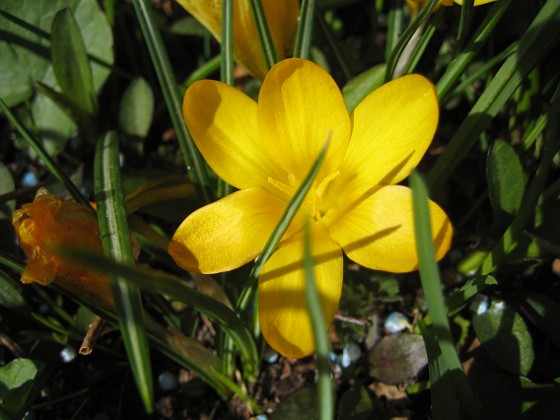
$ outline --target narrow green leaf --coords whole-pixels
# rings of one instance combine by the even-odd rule
[[[560,40],[560,31],[556,30],[560,22],[560,3],[556,0],[548,0],[541,9],[519,42],[519,52],[509,57],[501,67],[471,110],[446,147],[444,153],[439,158],[431,169],[428,178],[428,183],[432,191],[438,191],[444,184],[464,156],[477,141],[485,128],[490,122],[503,108],[505,103],[513,94],[523,80],[548,53],[553,46]],[[495,7],[503,2],[499,0]]]
[[[65,175],[56,162],[53,160],[40,143],[15,116],[6,105],[4,101],[0,97],[0,109],[6,116],[23,138],[28,145],[40,158],[51,173],[65,186],[76,201],[89,206],[89,202],[83,196],[79,190],[74,184],[69,177]]]
[[[300,11],[299,23],[294,50],[294,57],[305,59],[309,58],[312,43],[313,27],[313,18],[315,10],[315,0],[302,0]]]
[[[221,328],[234,339],[240,349],[245,368],[244,373],[247,377],[252,377],[256,372],[259,361],[254,340],[237,315],[225,305],[205,294],[186,286],[182,280],[167,273],[121,264],[105,257],[81,250],[73,249],[64,249],[63,253],[67,257],[90,267],[94,270],[113,274],[124,278],[129,282],[139,287],[164,294],[174,299],[182,302],[205,314],[208,318],[218,323]]]
[[[134,264],[134,260],[123,196],[122,189],[118,155],[118,140],[114,132],[110,132],[98,141],[95,159],[95,193],[97,205],[97,213],[104,252],[115,260],[127,264]],[[144,316],[141,298],[139,289],[113,273],[109,273],[110,280],[119,318],[119,324],[134,377],[146,410],[150,414],[153,410],[153,384],[148,342],[144,325]]]
[[[262,4],[262,0],[251,0],[251,7],[255,21],[257,32],[262,49],[265,61],[267,67],[270,68],[278,61],[278,57],[270,32]]]
[[[313,255],[312,257],[309,221],[305,224],[304,231],[304,254],[303,259],[305,271],[306,283],[306,301],[309,314],[311,321],[318,373],[317,386],[319,409],[319,418],[324,419],[334,419],[334,396],[329,359],[330,345],[327,334],[327,326],[325,322],[323,309],[319,294],[315,283]]]
[[[329,134],[326,142],[318,157],[300,186],[288,204],[283,214],[267,242],[263,250],[257,259],[249,275],[248,283],[243,289],[236,303],[236,309],[240,314],[247,310],[257,288],[259,275],[262,268],[267,260],[275,250],[303,202],[317,175],[327,152],[331,135]],[[232,343],[230,338],[226,336],[224,359],[224,365],[227,369],[232,364],[233,352]]]
[[[142,138],[146,137],[152,122],[154,110],[154,96],[150,85],[142,78],[137,78],[131,82],[124,94],[119,107],[119,124],[124,133]]]
[[[425,185],[419,174],[413,172],[410,177],[410,184],[412,189],[413,201],[414,224],[421,282],[426,298],[435,336],[443,358],[439,363],[445,363],[445,370],[453,374],[456,392],[453,398],[461,400],[466,410],[472,418],[481,418],[480,408],[465,377],[455,346],[450,327],[442,291],[440,275],[435,257],[435,250],[433,241],[427,192]]]
[[[81,112],[91,117],[95,116],[98,107],[91,69],[81,32],[71,10],[63,9],[57,13],[52,23],[51,42],[52,63],[55,76],[64,93]]]
[[[438,82],[436,87],[441,101],[445,101],[448,93],[459,78],[463,75],[466,68],[485,44],[487,39],[493,32],[494,27],[499,23],[502,17],[511,4],[512,0],[500,0],[493,6],[479,26],[476,32],[471,39],[469,43],[454,59],[448,66],[445,72]]]
[[[410,42],[418,31],[421,31],[423,27],[429,18],[435,6],[439,0],[430,0],[420,11],[415,19],[405,30],[400,37],[391,53],[387,63],[387,69],[385,77],[385,81],[389,81],[398,75],[396,71],[402,56]]]
[[[152,7],[149,0],[133,0],[133,4],[140,27],[145,40],[161,87],[165,102],[178,138],[179,144],[186,167],[193,181],[198,188],[205,203],[211,202],[206,188],[210,185],[206,171],[206,166],[191,136],[183,119],[182,112],[181,99],[172,67],[152,12]]]
[[[560,305],[556,302],[547,296],[542,294],[531,292],[527,292],[527,294],[524,298],[522,307],[521,308],[523,311],[534,324],[538,328],[549,337],[552,342],[560,349],[560,331],[558,328],[558,321],[560,318]]]
[[[222,13],[221,46],[221,64],[220,68],[221,70],[220,77],[221,81],[231,86],[234,86],[234,68],[233,45],[233,7],[235,7],[232,0],[222,0]]]
[[[257,280],[261,270],[265,263],[275,250],[303,202],[317,175],[325,157],[330,141],[331,134],[329,134],[326,142],[310,170],[298,189],[288,204],[283,214],[267,242],[263,250],[257,259],[249,276],[250,283],[241,294],[236,306],[238,310],[243,311],[247,308],[254,292]]]

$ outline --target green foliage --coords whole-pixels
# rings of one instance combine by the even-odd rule
[[[299,186],[258,259],[235,271],[210,276],[187,272],[176,265],[166,250],[174,232],[186,215],[234,191],[212,171],[199,153],[185,124],[181,102],[185,89],[201,78],[219,79],[256,99],[261,85],[235,64],[235,1],[225,1],[221,47],[203,25],[173,2],[94,0],[2,0],[0,8],[0,272],[0,418],[22,418],[27,412],[40,418],[141,417],[154,410],[156,416],[190,417],[253,417],[264,412],[272,418],[324,418],[353,419],[405,417],[412,412],[419,418],[554,418],[560,390],[560,292],[560,157],[560,85],[559,48],[560,2],[556,0],[500,0],[475,8],[470,1],[434,10],[437,0],[429,1],[415,14],[403,0],[302,0],[293,56],[311,59],[332,73],[350,113],[374,90],[400,74],[420,73],[433,82],[440,100],[438,131],[417,171],[426,174],[426,185],[417,172],[411,176],[420,273],[376,273],[345,260],[343,292],[334,326],[321,325],[321,296],[316,292],[309,240],[306,245],[307,296],[316,348],[314,357],[296,361],[274,357],[261,336],[257,315],[258,274],[305,203],[326,152],[328,143]],[[46,288],[17,281],[26,263],[11,225],[12,211],[31,201],[39,186],[96,209],[106,256],[65,248],[62,254],[111,278],[116,305],[111,308],[65,289],[58,278]],[[439,263],[435,261],[427,202],[428,195],[451,217],[455,239],[449,255]],[[277,62],[271,23],[259,0],[250,1],[268,68]],[[80,348],[85,333],[93,334],[93,354],[62,362],[61,351]],[[394,311],[409,321],[402,333],[390,334],[383,321]],[[173,390],[164,390],[158,376],[172,371],[180,379]],[[37,185],[24,182],[27,172],[37,175]],[[99,315],[102,329],[89,328]],[[349,345],[359,354],[348,360]],[[412,400],[402,397],[403,383]]]

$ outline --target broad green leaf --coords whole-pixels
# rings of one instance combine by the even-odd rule
[[[15,240],[15,234],[12,225],[12,213],[15,208],[15,199],[0,202],[0,231],[3,232],[0,238],[0,249],[9,250],[14,248]],[[0,196],[14,191],[15,187],[14,181],[10,171],[1,161],[0,164]]]
[[[366,389],[362,386],[356,383],[354,386],[342,394],[338,404],[338,412],[337,419],[340,420],[350,419],[355,420],[361,420],[372,419],[374,411],[372,401]]]
[[[522,305],[523,309],[528,313],[530,320],[534,322],[534,325],[538,328],[560,349],[560,331],[558,328],[558,323],[560,319],[560,305],[550,298],[542,294],[532,292],[528,292]]]
[[[534,360],[533,342],[524,319],[505,301],[497,298],[488,299],[484,297],[474,300],[471,306],[472,314],[472,322],[475,332],[483,347],[498,366],[511,374],[526,376],[532,367]]]
[[[515,377],[501,373],[494,373],[484,378],[477,391],[477,396],[484,408],[485,418],[499,420],[524,419],[551,419],[557,417],[558,409],[558,401],[560,397],[560,385],[540,385],[532,383],[529,379],[521,377]]]
[[[142,78],[137,78],[130,83],[121,101],[119,112],[119,124],[124,133],[142,138],[146,137],[152,122],[154,107],[154,96],[150,85]]]
[[[89,117],[93,117],[97,111],[97,102],[91,69],[84,42],[78,25],[71,9],[66,8],[59,11],[53,20],[51,32],[51,55],[53,68],[57,81],[63,92],[73,106]]]
[[[382,63],[367,70],[357,76],[351,80],[343,87],[342,91],[345,102],[349,112],[351,113],[362,100],[370,93],[382,85],[384,81],[386,70],[386,64]]]
[[[0,269],[0,306],[6,308],[22,315],[27,316],[31,313],[31,311],[17,286],[17,283],[9,277],[7,273]]]
[[[20,358],[12,361],[6,365],[0,368],[0,418],[20,418],[23,414],[31,405],[36,396],[40,390],[44,380],[44,367],[43,363],[29,359]]]
[[[7,194],[13,192],[15,188],[15,185],[11,173],[7,167],[0,161],[0,195]],[[6,218],[11,219],[11,214],[15,208],[15,200],[8,200],[10,201],[0,202],[0,219]]]
[[[92,61],[91,70],[96,93],[100,90],[108,76],[113,62],[113,36],[105,16],[96,0],[59,0],[41,1],[39,8],[37,0],[3,0],[0,5],[0,58],[0,72],[4,81],[0,85],[0,95],[10,107],[29,99],[34,94],[34,82],[39,81],[54,88],[58,88],[51,63],[50,50],[50,33],[53,19],[58,11],[67,7],[72,9],[84,40],[87,53],[96,59]],[[76,125],[47,98],[40,95],[31,100],[31,109],[33,120],[38,129],[38,133],[45,142],[46,149],[51,153],[61,150],[69,136],[75,131]]]
[[[273,415],[271,416],[271,420],[297,419],[306,420],[315,420],[320,418],[317,409],[317,399],[315,391],[310,388],[301,388],[280,403]]]
[[[518,156],[513,147],[504,141],[497,139],[489,150],[486,170],[489,193],[490,200],[495,213],[495,217],[504,218],[504,213],[511,216],[517,212],[522,202],[524,191],[524,177],[523,168]]]

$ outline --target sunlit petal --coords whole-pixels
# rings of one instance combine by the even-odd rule
[[[340,244],[347,256],[359,264],[372,269],[394,272],[407,272],[417,269],[418,263],[414,230],[412,207],[412,192],[409,188],[401,186],[378,187],[364,188],[357,192],[357,196],[347,208],[344,214],[339,214],[337,219],[331,219],[330,231],[332,238]],[[452,227],[447,216],[438,205],[431,201],[429,203],[433,236],[436,250],[436,258],[440,260],[451,247]]]
[[[218,201],[197,210],[186,218],[174,234],[168,250],[171,255],[180,266],[187,270],[209,274],[231,270],[239,267],[255,258],[262,250],[268,238],[281,216],[286,206],[281,200],[260,187],[255,187],[238,191]]]
[[[234,88],[222,83],[213,81],[198,81],[187,90],[183,104],[183,114],[188,127],[199,150],[212,169],[223,179],[230,184],[238,188],[245,188],[257,185],[266,185],[268,176],[274,176],[273,168],[275,167],[264,152],[262,143],[259,138],[256,119],[257,107],[256,103],[246,95]]]
[[[425,153],[434,135],[438,121],[438,104],[437,95],[433,84],[420,75],[408,75],[392,81],[371,93],[355,109],[352,116],[353,124],[351,140],[341,170],[340,182],[347,188],[350,181],[355,186],[397,183],[409,175]]]
[[[259,133],[268,150],[269,155],[275,157],[275,165],[294,175],[296,180],[301,182],[316,159],[329,136],[331,140],[329,150],[317,179],[320,180],[338,168],[347,146],[350,133],[350,122],[348,113],[339,89],[328,73],[312,62],[298,59],[289,59],[275,65],[267,76],[260,91],[257,114]]]
[[[259,279],[259,323],[266,341],[277,351],[286,357],[299,358],[310,354],[314,348],[313,336],[305,296],[305,275],[303,267],[304,243],[301,231],[289,239],[274,253],[264,266]],[[319,224],[315,224],[311,231],[312,252],[314,260],[314,272],[317,289],[321,297],[326,324],[330,325],[338,308],[342,287],[342,253],[340,248],[329,236],[325,228]]]

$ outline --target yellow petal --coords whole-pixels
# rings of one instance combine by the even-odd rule
[[[287,240],[271,257],[264,266],[259,279],[258,298],[259,322],[264,337],[271,347],[288,358],[301,358],[313,352],[314,347],[312,330],[305,298],[305,276],[303,265],[304,242],[302,231]],[[320,224],[314,224],[311,230],[311,240],[316,286],[321,297],[326,324],[330,325],[338,307],[342,289],[342,253],[340,248],[329,236],[325,228]]]
[[[209,274],[231,270],[239,267],[255,258],[262,250],[268,238],[281,216],[286,206],[285,202],[260,187],[255,187],[238,191],[216,202],[196,210],[185,219],[175,233],[170,243],[168,251],[179,266],[187,270]],[[287,235],[294,231],[290,230]]]
[[[484,5],[485,4],[496,1],[497,0],[474,0],[474,6]],[[463,0],[452,0],[456,3],[460,5],[462,5],[463,4]]]
[[[257,107],[255,101],[236,89],[220,82],[204,80],[194,83],[186,92],[183,103],[183,112],[186,123],[198,148],[209,165],[222,179],[237,188],[246,188],[258,185],[266,185],[269,176],[279,176],[271,171],[276,167],[264,152],[262,144],[259,138],[256,119]]]
[[[329,150],[317,179],[318,181],[337,169],[345,152],[348,143],[350,132],[349,116],[340,91],[331,76],[324,70],[312,62],[298,59],[289,59],[281,62],[274,66],[266,77],[259,95],[257,115],[259,132],[263,142],[269,149],[268,155],[275,157],[276,164],[285,170],[287,174],[293,174],[297,182],[301,182],[316,159],[327,138],[331,137]]]
[[[437,126],[439,113],[437,95],[433,84],[420,75],[408,75],[387,83],[367,96],[355,109],[352,116],[353,122],[352,135],[342,167],[340,181],[344,188],[348,188],[348,181],[357,186],[397,183],[406,177],[417,165],[431,142]]]
[[[233,29],[234,33],[233,40],[234,55],[237,62],[247,69],[250,73],[263,80],[267,72],[267,68],[257,32],[249,0],[235,0],[233,9],[234,17]],[[269,28],[270,34],[276,49],[277,55],[279,60],[291,55],[295,41],[299,12],[299,0],[261,0]],[[183,7],[208,29],[217,40],[221,41],[221,28],[222,0],[176,0]]]
[[[412,192],[409,188],[402,186],[385,186],[379,187],[363,188],[357,192],[358,198],[342,213],[331,219],[329,228],[331,237],[339,243],[348,257],[361,265],[373,269],[394,272],[407,272],[417,269],[418,263],[414,230],[412,207]],[[450,248],[452,236],[452,226],[447,216],[437,204],[430,201],[431,224],[436,251],[436,259],[441,259]]]

